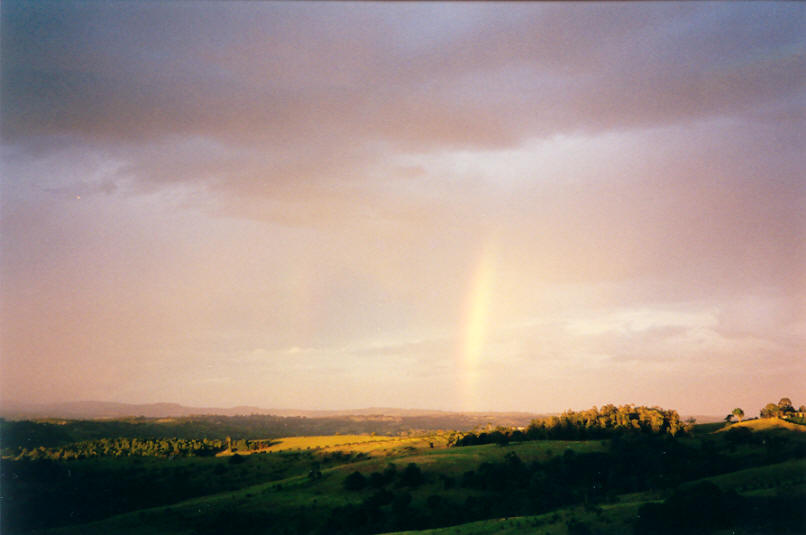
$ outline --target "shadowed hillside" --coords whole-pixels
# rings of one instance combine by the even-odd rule
[[[493,428],[483,431],[442,430],[384,434],[350,434],[269,437],[247,432],[260,429],[262,416],[194,418],[170,423],[146,419],[49,423],[22,421],[2,424],[29,445],[3,449],[1,485],[4,494],[2,526],[3,534],[209,534],[231,532],[258,535],[280,533],[304,535],[367,534],[410,530],[449,534],[468,533],[629,534],[720,533],[726,530],[736,534],[801,533],[805,527],[801,505],[806,502],[806,434],[775,418],[746,421],[713,431],[722,424],[693,425],[679,422],[676,412],[644,406],[605,407],[534,420],[529,429]],[[174,437],[120,436],[114,432],[179,431]],[[70,443],[71,433],[110,432],[106,437]],[[185,436],[236,428],[247,434],[197,438]],[[355,420],[334,418],[332,425],[353,425]]]

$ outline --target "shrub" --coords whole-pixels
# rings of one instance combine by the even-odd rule
[[[358,471],[354,471],[344,479],[344,483],[343,484],[345,489],[351,491],[358,491],[364,489],[367,483],[367,480],[365,476]]]

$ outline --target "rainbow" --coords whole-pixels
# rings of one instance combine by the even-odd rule
[[[476,262],[470,282],[468,295],[465,306],[463,335],[462,333],[459,365],[462,387],[461,386],[464,410],[478,410],[478,393],[480,374],[480,368],[489,327],[491,300],[494,280],[495,256],[492,245],[488,243],[481,251]]]

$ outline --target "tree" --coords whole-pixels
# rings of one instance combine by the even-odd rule
[[[322,478],[321,468],[319,462],[313,462],[311,466],[311,470],[308,474],[308,478],[312,480],[317,480]]]
[[[236,453],[231,456],[230,455],[229,462],[231,464],[241,464],[245,462],[247,460],[246,457],[242,456],[241,455]]]
[[[740,422],[741,422],[744,416],[744,411],[740,408],[736,408],[732,410],[732,415],[736,416],[739,421]]]
[[[760,416],[763,418],[770,418],[778,416],[779,412],[779,406],[774,403],[768,403],[760,412]]]
[[[362,489],[366,486],[367,482],[365,476],[358,471],[354,471],[344,479],[343,485],[346,490],[356,491]]]
[[[729,424],[732,423],[732,420],[734,416],[732,412],[724,417],[724,421]]]
[[[685,426],[684,424],[683,429],[686,433],[690,433],[693,429],[693,428],[696,423],[696,419],[694,417],[690,417],[685,420]]]
[[[794,412],[794,408],[793,408],[791,400],[786,397],[782,397],[778,403],[779,412],[782,413]]]
[[[402,486],[415,487],[419,486],[424,480],[422,472],[416,463],[409,463],[403,471],[400,477],[400,483]]]

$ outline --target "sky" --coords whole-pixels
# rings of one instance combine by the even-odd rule
[[[750,415],[784,395],[806,404],[806,3],[520,3],[24,2],[2,2],[0,245],[0,400],[46,403],[89,399],[139,403],[167,401],[199,406],[328,409],[375,407],[551,412],[615,403],[657,405],[689,414],[724,414],[738,406]]]

